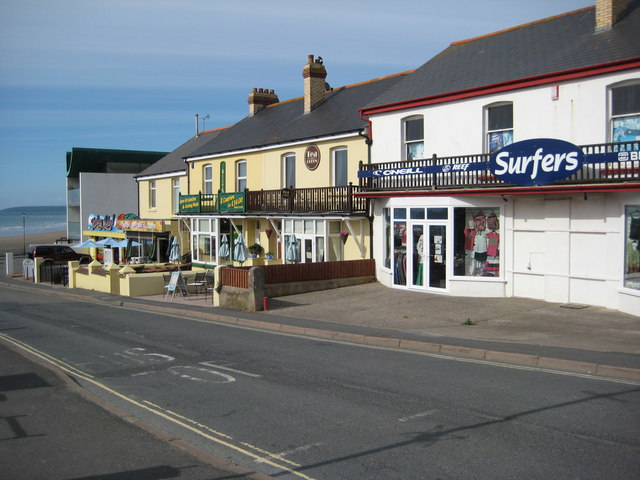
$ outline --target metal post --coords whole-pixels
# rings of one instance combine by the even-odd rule
[[[26,256],[26,213],[23,212],[22,214],[23,226],[23,255]]]

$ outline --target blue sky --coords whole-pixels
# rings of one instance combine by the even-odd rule
[[[454,3],[428,0],[283,1],[151,0],[4,0],[0,4],[0,209],[15,206],[65,204],[65,153],[73,147],[171,151],[195,134],[194,114],[209,115],[203,126],[207,129],[233,124],[248,114],[247,97],[253,87],[274,89],[281,100],[302,96],[302,69],[309,54],[322,56],[328,72],[327,81],[336,87],[416,68],[453,42],[592,5],[595,0],[536,0],[529,2],[509,0],[458,0]]]

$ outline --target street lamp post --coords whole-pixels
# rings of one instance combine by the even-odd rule
[[[23,226],[23,256],[26,256],[26,213],[23,212],[22,214]]]

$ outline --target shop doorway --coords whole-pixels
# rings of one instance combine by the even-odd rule
[[[419,222],[400,222],[405,225],[396,225],[396,229],[404,227],[406,231],[400,233],[399,237],[404,243],[400,249],[396,248],[396,255],[394,269],[394,285],[420,289],[435,289],[442,290],[447,288],[447,275],[446,262],[447,258],[446,243],[447,224],[443,223]]]

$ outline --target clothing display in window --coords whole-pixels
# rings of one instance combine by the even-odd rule
[[[499,220],[497,215],[493,212],[486,215],[482,210],[474,213],[468,221],[467,226],[464,230],[465,241],[464,245],[465,251],[465,274],[468,276],[499,276],[499,252],[500,236],[498,232],[499,228]]]

